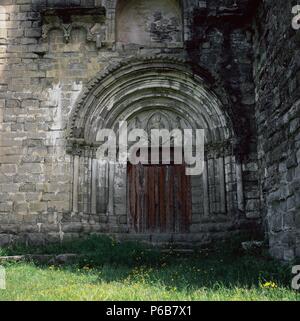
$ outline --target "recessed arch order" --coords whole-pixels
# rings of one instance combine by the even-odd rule
[[[99,129],[114,128],[119,121],[130,121],[134,115],[150,110],[162,110],[178,115],[187,122],[195,129],[205,129],[206,143],[223,143],[230,140],[234,135],[230,119],[226,113],[226,94],[222,95],[222,89],[215,87],[220,93],[216,93],[214,86],[205,71],[195,67],[183,60],[167,57],[136,57],[109,66],[90,82],[77,103],[71,115],[68,130],[68,140],[70,144],[83,145],[94,145]]]

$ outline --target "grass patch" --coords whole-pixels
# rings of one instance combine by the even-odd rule
[[[5,264],[7,276],[7,290],[0,290],[0,300],[148,300],[299,300],[300,294],[290,289],[292,275],[290,266],[284,266],[264,255],[244,255],[236,248],[225,247],[227,251],[207,250],[199,251],[189,255],[183,255],[172,252],[162,253],[153,249],[149,249],[142,245],[130,242],[120,244],[111,239],[93,236],[87,239],[37,249],[17,247],[1,250],[7,254],[24,254],[24,252],[34,254],[46,253],[50,254],[69,253],[87,254],[86,258],[78,260],[75,264],[63,266],[43,266],[32,263],[9,263]]]

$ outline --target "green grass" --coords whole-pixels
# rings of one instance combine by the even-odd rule
[[[6,263],[7,283],[7,290],[0,290],[0,300],[300,300],[300,294],[290,289],[291,277],[291,266],[284,266],[262,254],[256,254],[245,256],[239,250],[228,247],[225,252],[207,250],[190,255],[180,255],[173,253],[160,253],[154,250],[148,250],[144,246],[133,243],[127,243],[119,244],[107,238],[91,237],[90,239],[59,245],[54,245],[39,249],[16,247],[2,250],[2,254],[19,254],[25,251],[33,253],[61,253],[65,252],[88,253],[87,258],[78,260],[75,264],[63,266],[42,266],[35,263]]]

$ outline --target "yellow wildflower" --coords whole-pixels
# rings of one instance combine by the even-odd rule
[[[274,289],[278,287],[276,283],[272,281],[268,281],[270,282],[266,282],[263,284],[261,284],[261,287],[267,289]]]

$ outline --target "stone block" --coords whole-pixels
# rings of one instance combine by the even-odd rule
[[[259,212],[260,210],[260,200],[258,199],[250,199],[246,201],[246,212]]]
[[[263,215],[259,212],[261,211],[251,211],[246,213],[246,217],[249,219],[257,219],[261,217]]]
[[[269,251],[270,253],[270,255],[279,260],[283,260],[284,256],[284,248],[282,246],[278,245],[271,247]]]
[[[1,202],[0,205],[0,212],[7,212],[11,213],[13,209],[13,202]]]
[[[127,219],[128,221],[127,215],[122,215],[120,216],[119,217],[119,224],[127,224]]]
[[[47,204],[48,203],[42,202],[32,201],[30,202],[29,203],[29,210],[31,213],[46,212],[48,207]]]
[[[41,38],[40,37],[42,36],[42,32],[41,28],[32,28],[28,29],[25,29],[25,37]]]
[[[11,235],[7,234],[0,234],[0,246],[8,246],[11,242],[12,238]]]
[[[268,218],[271,231],[274,232],[278,232],[282,231],[283,227],[283,215],[280,213],[275,213],[277,212],[270,214]]]
[[[286,261],[291,261],[295,259],[295,249],[293,248],[286,248],[288,249],[284,249],[283,254],[283,260]]]

